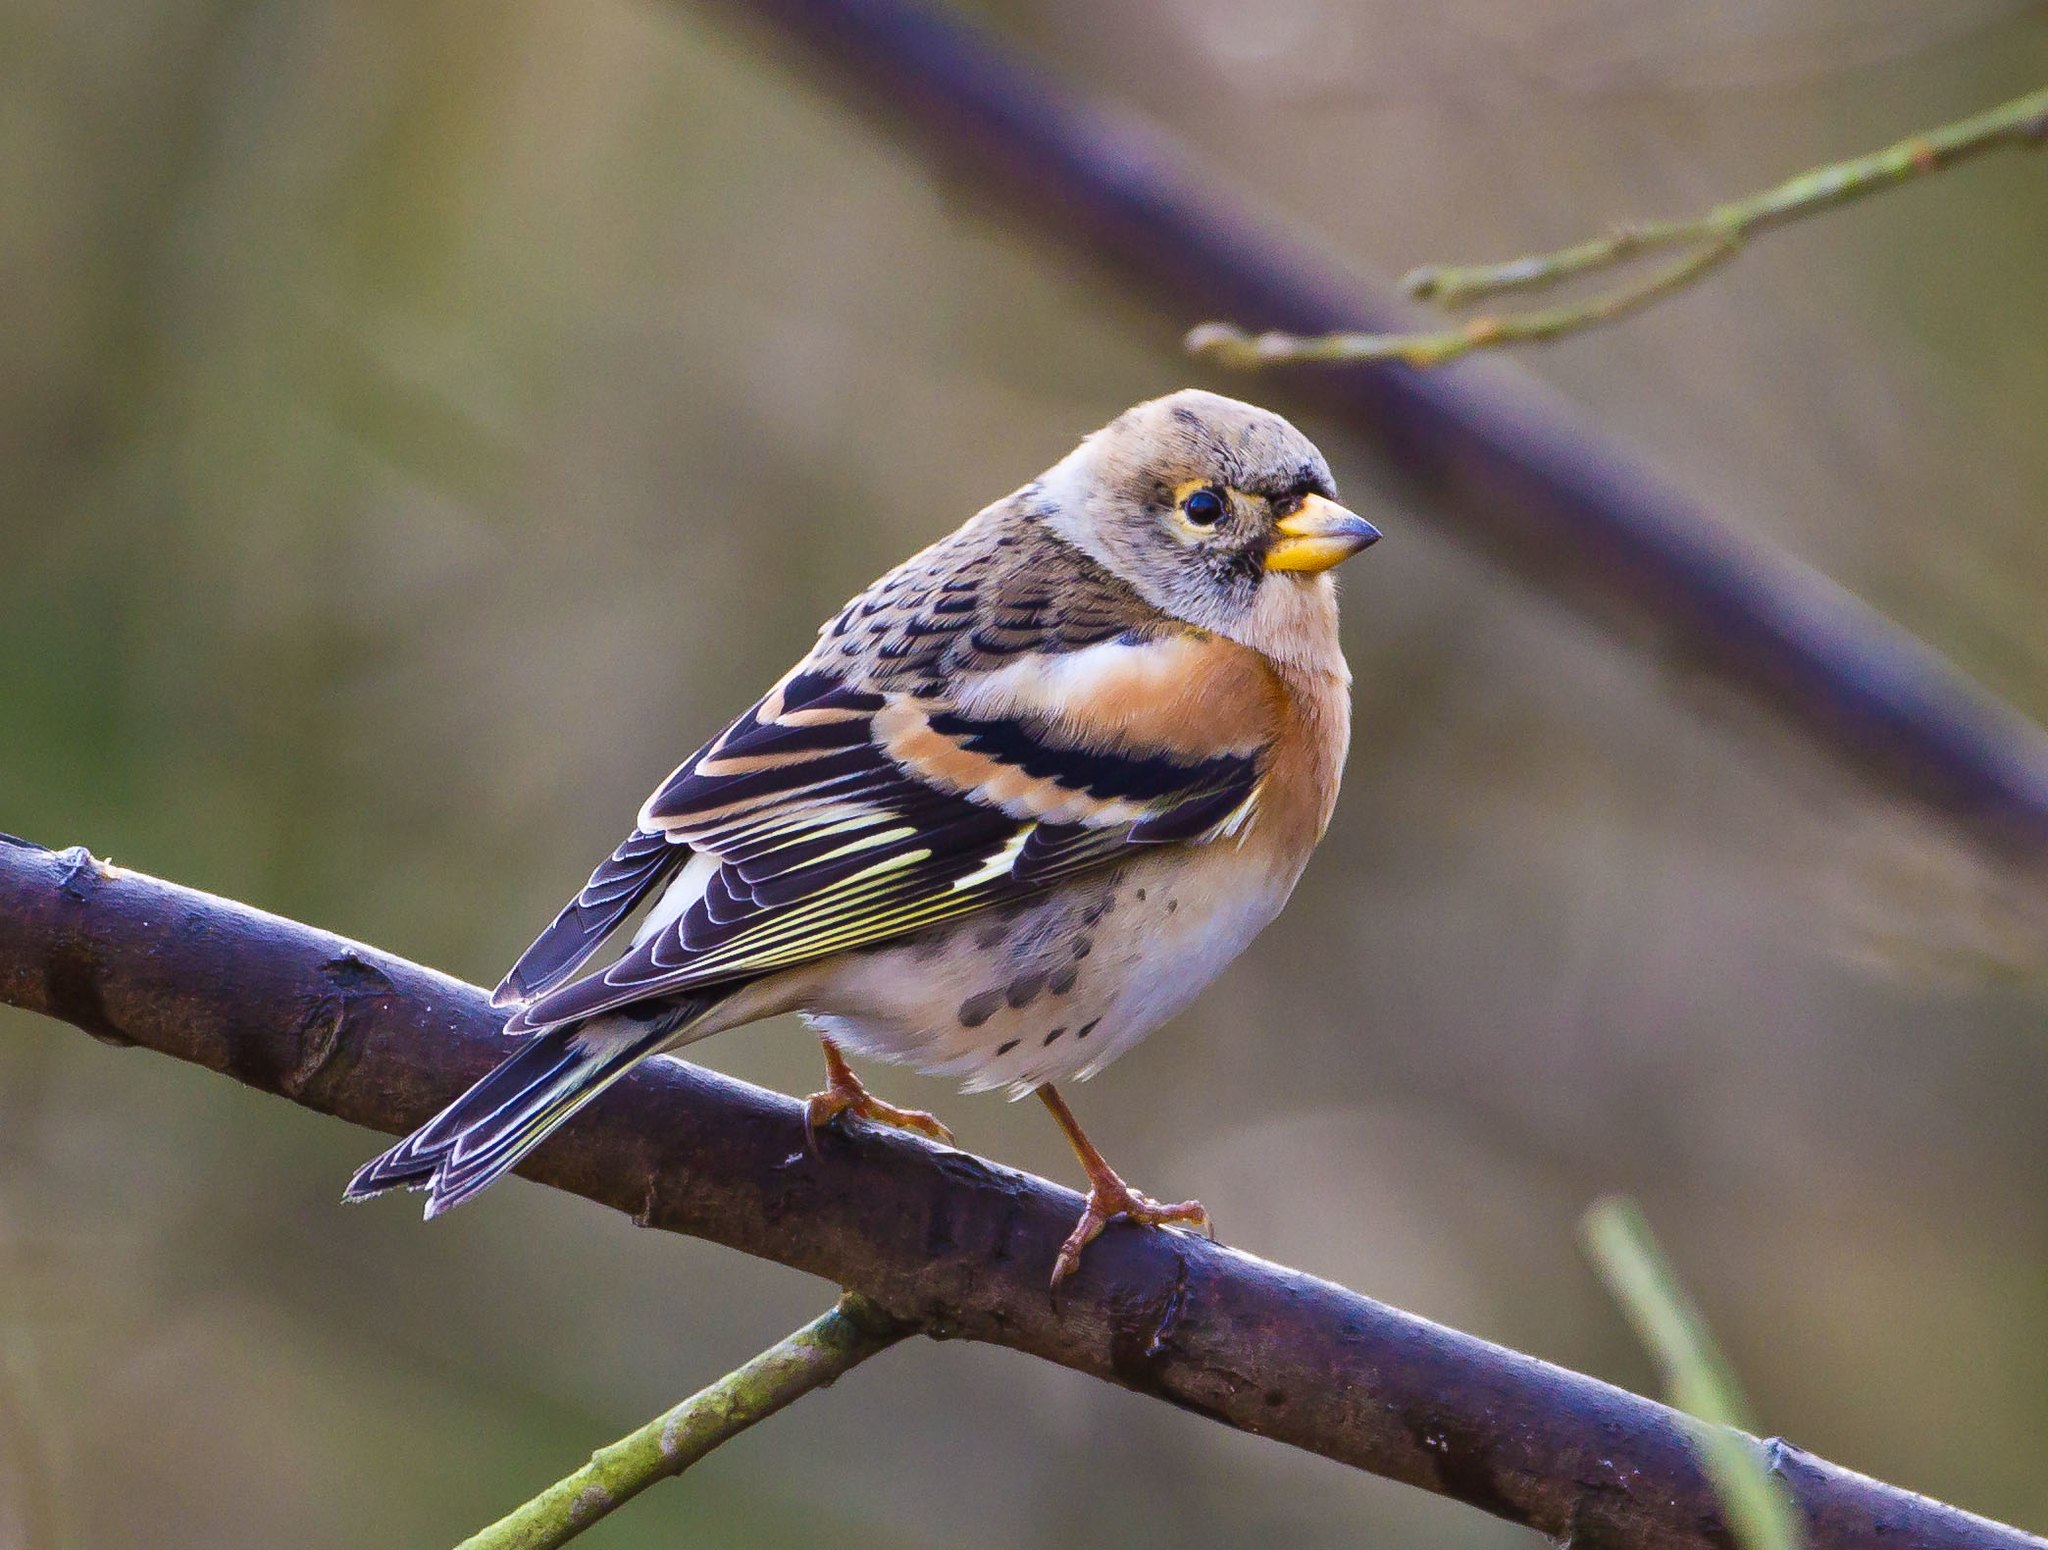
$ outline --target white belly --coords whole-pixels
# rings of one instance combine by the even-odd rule
[[[1186,867],[1187,852],[1173,852],[1129,864],[1091,889],[1073,887],[1008,912],[989,912],[907,939],[898,947],[846,956],[807,982],[801,1007],[822,1032],[861,1053],[962,1079],[968,1091],[1008,1085],[1017,1096],[1039,1084],[1090,1077],[1186,1006],[1280,910],[1294,882],[1252,866],[1217,868],[1213,853],[1197,874]]]

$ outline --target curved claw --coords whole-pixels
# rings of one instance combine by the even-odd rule
[[[815,1152],[818,1131],[847,1114],[885,1127],[917,1133],[948,1147],[955,1144],[951,1131],[930,1112],[896,1107],[873,1096],[857,1078],[834,1047],[827,1045],[828,1087],[805,1099],[806,1138]]]
[[[1205,1207],[1198,1201],[1163,1204],[1130,1189],[1112,1175],[1092,1186],[1084,1212],[1056,1258],[1050,1286],[1055,1290],[1078,1267],[1084,1249],[1113,1221],[1122,1220],[1141,1226],[1183,1225],[1200,1229],[1214,1242],[1216,1236],[1213,1222]]]

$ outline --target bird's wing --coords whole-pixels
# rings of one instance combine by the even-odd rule
[[[804,667],[827,673],[848,686],[945,700],[959,684],[1050,655],[1061,658],[1150,627],[1158,616],[1121,580],[1050,535],[1035,518],[1043,494],[1031,484],[881,578],[828,621]],[[680,828],[643,825],[626,838],[512,967],[493,994],[493,1005],[510,1008],[531,1003],[566,984],[613,932],[693,854]],[[743,721],[691,757],[663,789],[668,791],[722,745],[780,735]],[[985,813],[959,815],[989,826]]]
[[[492,1005],[503,1008],[529,1002],[566,982],[596,951],[603,942],[690,853],[663,833],[637,829],[595,870],[586,884],[521,956],[493,993]]]
[[[836,666],[829,631],[819,650],[722,735],[679,768],[645,803],[638,829],[700,859],[671,886],[702,891],[662,903],[631,949],[604,971],[549,991],[514,1014],[511,1031],[527,1031],[698,986],[744,980],[878,942],[1050,887],[1062,879],[1162,843],[1201,843],[1241,830],[1254,811],[1275,722],[1269,679],[1235,645],[1182,632],[1119,635],[1073,652],[1004,652],[996,669],[953,675],[946,694],[887,687]],[[598,881],[596,919],[610,906]]]

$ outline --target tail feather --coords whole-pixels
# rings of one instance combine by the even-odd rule
[[[671,1041],[678,1031],[709,1008],[689,1004],[663,1008],[655,1021],[618,1014],[549,1028],[527,1039],[516,1052],[416,1132],[357,1171],[344,1192],[345,1201],[362,1201],[396,1187],[428,1191],[427,1217],[440,1215],[487,1187],[639,1061]]]
[[[592,874],[588,882],[518,960],[492,995],[493,1006],[510,1007],[524,1003],[561,984],[589,959],[609,934],[690,854],[687,847],[670,842],[664,833],[636,829]]]

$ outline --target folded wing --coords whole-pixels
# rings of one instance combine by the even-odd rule
[[[1264,751],[1256,745],[1209,757],[1089,738],[1085,721],[975,709],[911,691],[866,687],[813,664],[787,678],[724,734],[680,767],[647,801],[635,832],[514,970],[506,986],[539,985],[588,956],[591,930],[615,926],[679,857],[701,857],[670,886],[688,895],[662,900],[630,950],[603,972],[545,991],[513,1015],[510,1031],[528,1031],[698,987],[759,977],[837,952],[869,945],[1034,892],[1152,845],[1205,842],[1244,824],[1256,805]],[[1144,642],[1093,650],[1144,652]]]

